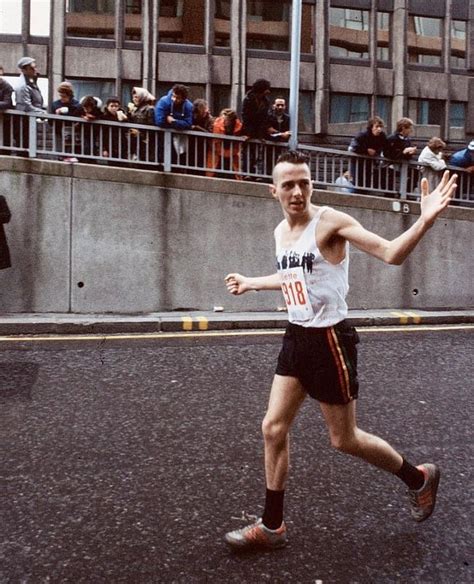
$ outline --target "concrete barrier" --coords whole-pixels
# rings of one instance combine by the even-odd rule
[[[279,292],[246,294],[242,297],[232,297],[226,293],[222,278],[230,271],[239,271],[250,275],[269,274],[275,270],[273,229],[281,219],[281,209],[269,193],[266,185],[111,167],[0,157],[0,193],[6,197],[13,218],[5,227],[12,258],[12,268],[0,271],[0,311],[5,312],[141,313],[172,310],[210,310],[218,304],[228,310],[272,310],[284,303]],[[387,266],[352,247],[349,304],[353,309],[402,307],[409,309],[445,308],[456,309],[473,307],[473,260],[472,247],[474,210],[452,207],[447,210],[403,266]],[[369,229],[387,238],[395,237],[415,221],[420,208],[416,202],[404,203],[382,198],[347,195],[329,191],[315,191],[313,199],[316,204],[327,204],[351,214]]]

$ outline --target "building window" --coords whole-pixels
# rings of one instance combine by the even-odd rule
[[[466,21],[453,20],[451,24],[451,67],[456,68],[466,68]]]
[[[70,80],[74,88],[75,98],[80,100],[83,97],[87,95],[91,95],[100,99],[105,104],[106,99],[111,96],[115,95],[115,82],[113,81],[78,80]]]
[[[50,0],[30,0],[30,34],[34,36],[44,36],[49,37],[50,33]]]
[[[68,0],[66,7],[66,35],[70,37],[92,38],[105,39],[114,39],[115,35],[115,0]]]
[[[378,61],[390,61],[390,13],[377,11],[377,38],[376,57]]]
[[[230,47],[230,32],[231,10],[231,0],[216,0],[215,4],[214,25],[215,46]]]
[[[449,119],[451,128],[465,128],[466,104],[462,102],[452,102],[450,106],[450,114]]]
[[[205,0],[161,0],[159,4],[159,41],[165,43],[170,43],[200,45],[204,45],[205,4]]]
[[[330,37],[329,52],[330,57],[341,58],[364,59],[368,59],[369,55],[369,11],[365,10],[355,10],[343,8],[337,8],[331,7],[329,15],[329,33]]]
[[[383,119],[387,128],[391,127],[390,126],[391,114],[391,105],[392,101],[390,97],[377,97],[375,105],[375,114]]]
[[[415,99],[409,101],[409,106],[410,114],[415,120],[418,125],[430,125],[439,126],[443,125],[444,118],[445,104],[442,100],[430,100],[426,99],[422,100],[413,100]]]
[[[314,5],[307,4],[303,4],[302,7],[301,30],[301,53],[314,54],[315,23],[315,9]]]
[[[347,123],[363,121],[367,120],[369,117],[369,98],[365,95],[343,94],[332,94],[330,102],[330,123]]]
[[[216,118],[224,108],[230,108],[231,96],[230,86],[220,85],[212,85],[212,103],[211,112]]]
[[[22,28],[22,10],[21,1],[20,3],[16,0],[2,0],[0,3],[0,34],[21,34]]]
[[[281,0],[277,2],[273,0],[247,0],[247,49],[255,49],[289,51],[290,45],[289,19],[290,9],[290,2],[287,0]]]
[[[443,41],[442,36],[442,19],[437,18],[414,16],[409,16],[408,25],[408,62],[421,64],[431,66],[437,66],[441,65],[442,46]]]
[[[126,0],[124,7],[125,11],[124,21],[125,35],[125,40],[136,41],[142,41],[142,0]]]

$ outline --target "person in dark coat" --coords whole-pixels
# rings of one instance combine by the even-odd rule
[[[116,126],[108,126],[102,128],[103,132],[102,139],[102,156],[108,158],[108,157],[117,158],[127,158],[127,147],[128,129],[123,129]],[[110,96],[106,101],[102,116],[102,120],[110,122],[123,123],[128,121],[128,117],[117,96]]]
[[[397,123],[395,133],[388,136],[386,145],[383,152],[384,157],[392,161],[410,161],[415,154],[417,149],[411,142],[411,136],[414,131],[414,122],[409,118],[401,118]],[[388,190],[394,190],[396,185],[396,173],[399,169],[399,165],[391,165],[388,170],[388,175],[387,186]],[[418,180],[414,169],[408,179],[407,189],[410,193],[413,189]]]
[[[387,137],[384,131],[384,122],[380,117],[376,116],[368,120],[366,130],[360,132],[352,138],[348,150],[367,158],[355,159],[351,160],[350,173],[354,180],[356,185],[360,187],[379,188],[379,178],[376,169],[376,161],[369,159],[380,157],[387,145]]]
[[[11,261],[9,249],[4,228],[4,224],[10,222],[11,214],[5,198],[3,195],[0,195],[0,269],[5,269],[11,267]]]
[[[50,109],[51,113],[58,115],[81,117],[84,112],[80,103],[74,96],[74,90],[71,83],[66,81],[58,84],[57,91],[59,98],[51,103]],[[80,127],[76,127],[70,122],[54,120],[54,133],[56,142],[55,146],[55,150],[62,150],[67,153],[71,154],[75,145],[80,141]],[[77,158],[70,156],[61,159],[67,162],[77,162]]]
[[[268,132],[270,125],[269,115],[270,103],[269,96],[271,88],[270,82],[265,79],[258,79],[247,93],[242,104],[242,119],[243,123],[242,134],[250,139],[265,140],[268,136]],[[257,173],[263,172],[264,160],[261,144],[252,143],[250,144],[245,144],[242,150],[244,172]]]
[[[0,116],[6,110],[13,109],[12,95],[14,90],[12,86],[3,78],[4,70],[2,66],[0,66]],[[3,146],[7,147],[11,146],[11,120],[9,114],[4,114],[0,119],[0,123],[3,123]],[[0,149],[0,154],[9,154],[9,151]]]

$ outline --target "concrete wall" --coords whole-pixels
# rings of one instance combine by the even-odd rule
[[[268,310],[284,304],[279,293],[254,293],[238,298],[227,295],[222,279],[229,271],[240,271],[249,275],[269,274],[274,271],[273,228],[282,219],[279,205],[269,194],[267,186],[145,171],[0,157],[0,194],[5,196],[12,213],[12,220],[5,227],[14,267],[0,271],[0,310],[7,312],[109,312],[134,313],[179,309],[208,309],[221,304],[228,310]],[[450,207],[403,267],[387,266],[352,248],[349,305],[353,308],[464,308],[473,306],[473,260],[470,251],[473,233],[474,210]],[[328,204],[352,214],[368,228],[391,239],[416,221],[418,203],[407,203],[406,213],[393,211],[392,200],[345,195],[327,191],[314,192],[314,203]]]

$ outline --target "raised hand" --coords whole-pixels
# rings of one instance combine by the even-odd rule
[[[441,181],[434,191],[429,194],[429,185],[427,179],[423,178],[421,182],[421,216],[429,225],[433,224],[438,216],[449,204],[457,187],[456,179],[458,175],[454,174],[450,177],[449,171],[445,171]]]

